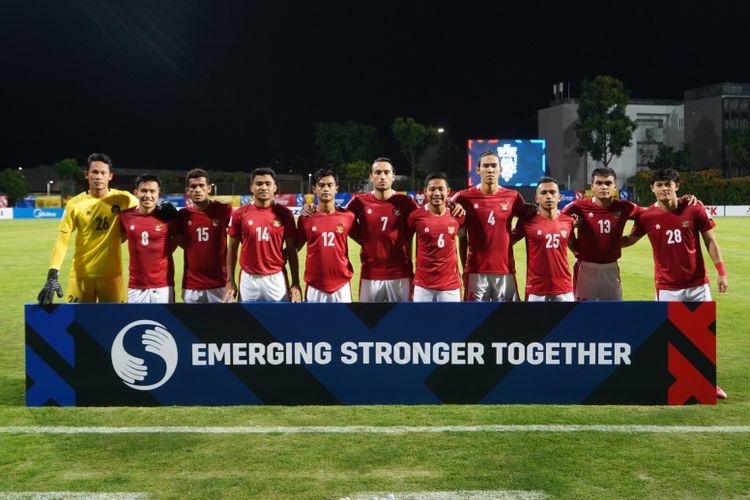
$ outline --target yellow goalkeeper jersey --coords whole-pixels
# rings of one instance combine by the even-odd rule
[[[79,194],[69,200],[59,226],[62,239],[66,240],[72,232],[77,231],[73,261],[73,270],[78,277],[97,278],[110,278],[122,275],[121,250],[121,232],[119,218],[121,212],[138,205],[138,199],[129,192],[110,188],[108,195],[103,198],[95,198],[85,192]],[[59,269],[65,254],[65,246],[53,252],[50,268]]]

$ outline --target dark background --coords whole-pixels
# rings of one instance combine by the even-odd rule
[[[570,82],[576,98],[582,80],[608,73],[622,80],[635,98],[682,99],[684,90],[725,81],[750,82],[748,4],[632,2],[619,6],[566,2],[494,2],[486,4],[419,2],[350,2],[344,3],[174,0],[111,2],[103,0],[4,0],[0,5],[0,89],[2,93],[0,168],[30,167],[72,156],[82,162],[91,151],[110,153],[116,167],[245,170],[272,163],[302,174],[315,168],[314,122],[355,120],[376,126],[384,143],[383,154],[400,158],[389,128],[395,116],[410,116],[424,124],[445,127],[448,135],[461,149],[467,138],[509,137],[532,138],[537,136],[536,112],[551,102],[553,82]]]

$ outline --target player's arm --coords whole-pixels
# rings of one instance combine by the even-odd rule
[[[226,261],[227,273],[227,279],[224,292],[223,302],[233,302],[237,297],[237,285],[235,280],[235,276],[237,257],[240,241],[240,239],[229,236],[228,240]]]
[[[56,294],[60,299],[63,295],[62,288],[58,281],[59,270],[65,257],[71,233],[69,232],[59,231],[58,236],[55,242],[50,260],[49,268],[46,282],[38,295],[38,301],[41,305],[53,303],[53,294]]]
[[[621,238],[621,248],[625,248],[633,245],[641,239],[643,235],[637,235],[632,232],[628,235],[623,235]]]
[[[704,243],[711,258],[718,272],[717,284],[719,293],[726,293],[728,286],[728,280],[727,271],[722,256],[720,248],[712,228],[709,230],[702,232]]]
[[[519,218],[516,223],[516,225],[511,232],[510,237],[511,245],[514,245],[525,237],[524,222],[524,218]]]
[[[290,301],[294,303],[302,301],[302,295],[299,274],[299,261],[296,246],[297,246],[296,237],[293,235],[285,238],[285,252],[289,268],[291,285],[290,283],[289,293]]]

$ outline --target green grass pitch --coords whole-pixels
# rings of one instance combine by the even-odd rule
[[[750,434],[540,433],[474,433],[452,432],[436,434],[231,434],[225,435],[189,434],[60,435],[0,433],[0,494],[17,491],[146,492],[154,498],[342,498],[364,492],[489,490],[534,490],[554,498],[750,498]],[[0,220],[0,426],[276,426],[552,424],[750,425],[750,338],[748,332],[750,285],[750,220],[719,217],[716,231],[730,275],[730,291],[723,296],[713,291],[718,304],[718,380],[731,398],[714,406],[666,407],[484,405],[324,407],[25,408],[24,403],[23,304],[33,302],[45,279],[49,254],[56,234],[56,221]],[[620,265],[627,300],[652,300],[654,295],[650,246],[645,239],[626,251]],[[521,243],[516,249],[521,289],[524,278],[525,254]],[[60,280],[65,287],[72,247]],[[355,246],[350,251],[356,271],[359,260]],[[441,318],[425,318],[426,326]],[[355,295],[359,278],[352,281]]]

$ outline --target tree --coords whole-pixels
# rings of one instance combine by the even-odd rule
[[[649,162],[649,168],[654,169],[672,168],[679,170],[689,170],[690,168],[693,149],[691,144],[683,144],[683,149],[676,149],[671,146],[660,144],[656,156],[653,161]]]
[[[416,190],[416,173],[420,165],[419,161],[420,157],[428,146],[440,143],[440,135],[437,128],[427,127],[417,122],[412,118],[397,117],[391,126],[394,136],[400,144],[402,154],[404,155],[411,168],[411,189]]]
[[[377,131],[375,127],[352,121],[343,123],[335,122],[324,122],[315,124],[315,143],[319,150],[319,158],[324,165],[335,169],[342,170],[345,164],[360,161],[370,163],[377,155],[380,146]]]
[[[623,149],[632,145],[632,135],[638,125],[626,115],[626,107],[629,101],[629,92],[624,87],[622,82],[610,76],[599,75],[592,82],[584,81],[582,85],[582,92],[578,108],[578,122],[575,128],[578,143],[577,150],[580,155],[588,154],[595,160],[607,166],[614,157],[622,155]]]
[[[85,177],[82,169],[78,165],[77,160],[72,158],[66,158],[54,164],[54,168],[59,178],[63,183],[64,188],[60,191],[71,192],[75,192],[78,190],[78,186],[84,184]]]
[[[12,207],[16,200],[24,198],[28,193],[28,189],[25,178],[20,171],[12,169],[5,169],[0,174],[0,193],[4,193],[8,195],[9,201],[9,205]]]
[[[743,128],[733,129],[726,132],[726,143],[727,161],[729,166],[730,174],[738,174],[742,172],[750,171],[750,128],[744,126]]]

